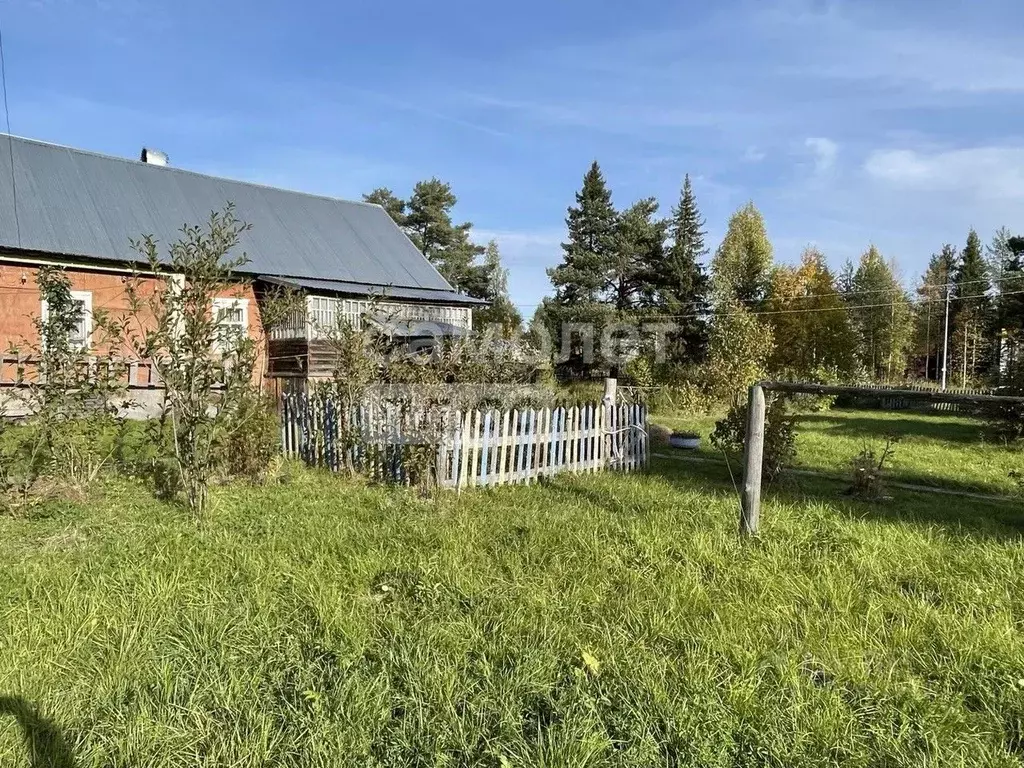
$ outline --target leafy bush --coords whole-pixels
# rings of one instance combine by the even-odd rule
[[[35,336],[12,349],[25,363],[18,368],[17,385],[9,395],[28,413],[27,424],[8,431],[0,449],[0,481],[4,492],[16,491],[23,502],[41,477],[78,488],[94,481],[114,453],[109,437],[116,427],[118,407],[126,404],[127,379],[125,363],[109,359],[99,362],[92,355],[92,348],[116,348],[123,329],[98,309],[87,316],[89,332],[85,342],[78,336],[86,308],[72,296],[70,279],[62,268],[40,267],[35,277],[45,310],[33,320]]]
[[[690,414],[699,413],[706,413],[710,411],[712,403],[701,389],[693,383],[684,383],[674,386],[665,386],[660,388],[651,395],[648,402],[651,411],[671,414],[684,413]]]
[[[638,356],[629,361],[624,368],[623,375],[624,383],[628,385],[640,387],[650,387],[654,385],[654,372],[648,358],[644,356]]]
[[[763,481],[767,485],[772,484],[796,456],[795,439],[795,417],[788,413],[786,402],[783,397],[769,395],[766,411],[762,470]],[[712,444],[723,451],[742,454],[745,445],[748,407],[745,403],[734,403],[725,417],[717,422],[711,437]]]
[[[233,422],[227,426],[225,437],[218,446],[221,464],[225,473],[230,477],[246,479],[253,482],[259,482],[265,479],[267,471],[279,453],[279,425],[275,402],[253,391],[240,398],[232,414]]]

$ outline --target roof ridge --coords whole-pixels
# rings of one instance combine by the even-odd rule
[[[75,153],[154,169],[157,172],[171,172],[191,175],[223,182],[270,190],[341,203],[384,209],[380,204],[365,201],[348,199],[256,182],[219,176],[172,165],[157,165],[138,160],[72,146],[4,132],[0,130],[0,140],[11,139],[21,142],[70,151]]]

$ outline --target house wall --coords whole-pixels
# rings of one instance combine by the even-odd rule
[[[36,281],[39,265],[30,263],[2,262],[0,266],[0,353],[8,357],[14,354],[28,355],[38,341],[34,320],[39,318],[41,313],[41,295]],[[66,272],[73,291],[91,292],[93,312],[101,310],[114,319],[131,316],[126,283],[130,276],[128,271],[102,271],[82,266],[66,266]],[[261,379],[266,371],[266,346],[263,338],[259,307],[250,285],[240,285],[220,292],[219,297],[248,299],[248,329],[251,337],[261,340],[258,373]],[[97,355],[114,354],[127,358],[133,357],[127,345],[115,350],[99,343],[98,334],[94,333],[92,348]],[[149,296],[164,282],[162,278],[141,276],[139,280],[139,294]],[[0,383],[10,383],[14,374],[14,365],[4,365],[0,371]],[[143,327],[152,327],[152,318],[144,315],[133,320]],[[145,385],[149,374],[147,366],[143,365],[140,384]]]

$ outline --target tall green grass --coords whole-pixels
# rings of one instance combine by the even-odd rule
[[[1024,446],[1009,446],[990,439],[982,422],[972,418],[954,415],[850,410],[830,410],[816,413],[801,413],[797,419],[797,467],[838,475],[848,475],[851,459],[867,447],[880,454],[888,435],[898,435],[902,440],[896,445],[894,457],[887,464],[889,476],[895,481],[965,491],[1008,495],[1017,492],[1018,486],[1009,475],[1010,471],[1024,469]],[[674,430],[693,430],[705,438],[701,456],[721,460],[723,455],[711,446],[708,439],[720,415],[704,415],[659,414],[652,417],[653,422]]]
[[[1019,765],[1024,749],[1024,551],[1008,516],[1021,510],[974,505],[974,527],[927,516],[931,499],[907,495],[889,509],[838,501],[834,488],[808,489],[766,501],[762,538],[748,543],[736,538],[737,499],[723,487],[666,461],[646,475],[562,478],[544,485],[423,498],[404,490],[374,488],[297,470],[285,486],[219,488],[213,513],[198,527],[178,508],[153,501],[137,486],[113,483],[88,502],[46,506],[29,519],[0,520],[0,765],[27,764],[24,736],[81,766],[763,766]]]

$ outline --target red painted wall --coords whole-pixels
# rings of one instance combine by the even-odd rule
[[[41,315],[41,297],[36,283],[37,265],[4,263],[0,267],[0,352],[8,356],[13,348],[28,353],[28,347],[36,342],[37,336],[33,320]],[[131,313],[125,285],[130,276],[126,273],[90,270],[86,267],[68,267],[66,271],[73,290],[91,292],[93,311],[102,310],[112,318],[125,317]],[[266,369],[266,345],[263,338],[259,308],[251,285],[241,285],[222,292],[221,297],[248,299],[248,322],[250,336],[261,341],[260,360],[257,373],[262,377]],[[151,293],[161,283],[160,279],[141,277],[139,289],[142,294]],[[111,351],[99,348],[95,333],[93,350],[100,354]],[[130,358],[129,349],[120,349],[117,353]]]

